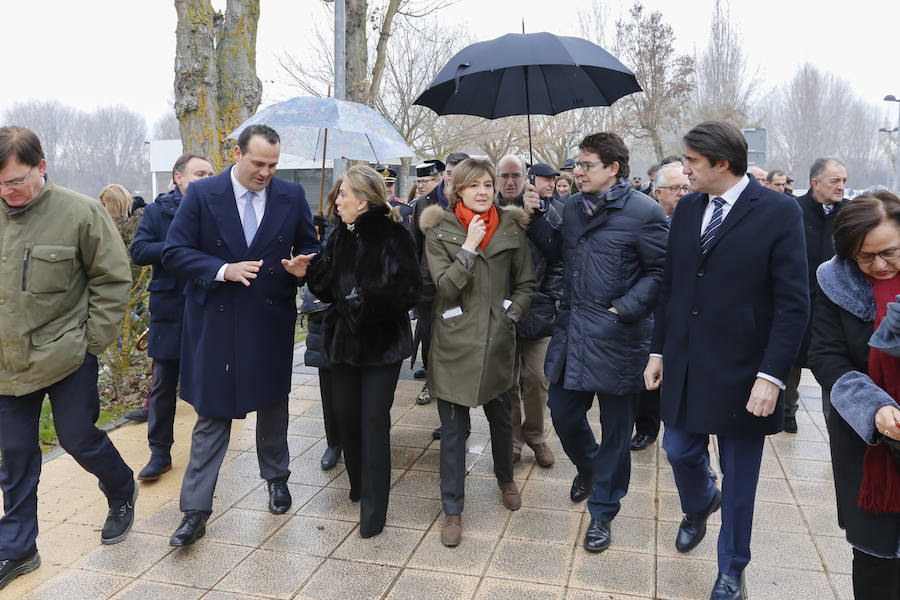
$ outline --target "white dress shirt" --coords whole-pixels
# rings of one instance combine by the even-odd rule
[[[740,196],[749,184],[748,176],[745,174],[736,184],[719,196],[724,200],[722,207],[722,223],[724,224],[728,214]],[[702,235],[712,218],[712,215],[715,208],[715,203],[711,200],[717,196],[710,195],[710,199],[703,215],[700,231]],[[766,373],[758,372],[757,377],[767,380],[777,385],[783,391],[786,387],[783,381]],[[653,353],[649,355],[662,358],[661,354]]]
[[[230,173],[238,214],[243,226],[245,211],[247,207],[249,190],[241,184],[236,178],[234,172],[234,168],[232,168]],[[252,205],[257,218],[257,223],[261,225],[265,210],[267,195],[267,189],[256,192],[256,197],[252,200]],[[215,281],[225,281],[224,275],[227,263],[221,266],[216,275]]]

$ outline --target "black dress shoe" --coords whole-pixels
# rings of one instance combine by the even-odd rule
[[[333,469],[336,465],[341,455],[341,447],[337,446],[333,447],[329,445],[323,455],[320,462],[321,469],[325,471]]]
[[[202,511],[186,511],[184,515],[182,522],[171,537],[169,543],[170,546],[187,546],[193,544],[205,535],[206,525],[208,515]]]
[[[587,530],[583,545],[587,551],[597,553],[604,551],[609,547],[611,541],[610,522],[605,522],[594,519],[592,519]]]
[[[124,500],[111,500],[109,504],[109,510],[108,515],[101,532],[101,544],[110,545],[118,543],[125,539],[129,532],[134,522],[134,506],[139,493],[139,486],[135,483],[131,498]]]
[[[414,372],[414,378],[418,380],[421,380],[426,378],[426,369],[422,368],[420,368]]]
[[[167,456],[163,456],[153,455],[148,463],[138,474],[138,481],[155,481],[159,479],[163,473],[170,471],[172,467],[171,457]]]
[[[148,419],[149,407],[141,407],[123,415],[124,418],[135,422],[146,422]]]
[[[432,438],[435,440],[440,440],[441,436],[441,429],[442,428],[438,427],[432,431]]]
[[[41,562],[40,557],[36,550],[35,554],[18,559],[8,559],[0,560],[0,589],[2,589],[17,577],[31,572],[35,570],[40,566]]]
[[[631,443],[631,451],[639,451],[647,448],[650,444],[654,442],[656,438],[644,433],[636,433],[633,437]]]
[[[268,482],[269,502],[269,511],[274,514],[284,514],[292,506],[292,499],[287,484],[286,479],[276,479]]]
[[[573,502],[580,502],[584,500],[588,497],[593,486],[593,476],[583,476],[579,472],[573,480],[570,492],[570,497]]]
[[[707,510],[702,513],[684,516],[678,530],[675,543],[676,549],[680,552],[684,553],[689,551],[696,547],[702,540],[705,535],[707,528],[707,521],[710,515],[719,509],[721,504],[721,494],[718,489],[714,488],[714,496]]]
[[[720,572],[715,583],[710,596],[710,600],[743,600],[743,596],[742,575],[734,576],[725,574]]]
[[[796,417],[789,417],[785,416],[784,419],[783,430],[788,433],[798,433],[798,427]]]

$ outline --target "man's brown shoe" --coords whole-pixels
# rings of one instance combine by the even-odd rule
[[[521,506],[521,496],[516,484],[514,481],[504,483],[502,482],[498,482],[502,495],[502,502],[504,506],[510,510],[518,510]]]
[[[444,546],[453,547],[459,545],[461,538],[461,515],[457,514],[455,515],[446,515],[441,530],[441,541]]]
[[[536,462],[542,467],[546,468],[551,466],[554,464],[555,460],[552,452],[546,443],[542,443],[531,446],[534,453]]]

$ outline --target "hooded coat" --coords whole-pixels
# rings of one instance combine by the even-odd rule
[[[516,330],[507,310],[523,316],[527,313],[537,286],[532,267],[531,252],[523,234],[528,222],[528,215],[516,206],[499,211],[499,224],[485,250],[478,249],[473,272],[468,271],[457,258],[467,234],[455,214],[435,205],[422,212],[419,223],[425,234],[425,251],[430,272],[436,289],[432,315],[432,334],[427,384],[432,396],[463,406],[475,407],[493,400],[513,386]],[[459,308],[460,315],[443,317],[444,313]],[[505,299],[510,301],[508,308],[503,307]]]

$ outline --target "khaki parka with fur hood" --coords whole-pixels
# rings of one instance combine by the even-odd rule
[[[509,315],[523,317],[529,308],[537,286],[528,245],[524,233],[530,218],[522,208],[512,207],[498,210],[500,221],[485,251],[478,248],[473,271],[469,271],[458,257],[467,233],[453,212],[432,205],[421,214],[420,226],[426,235],[425,251],[432,278],[436,287],[432,317],[432,334],[427,382],[431,394],[440,399],[464,406],[475,407],[493,400],[512,387],[516,344],[515,325]]]

